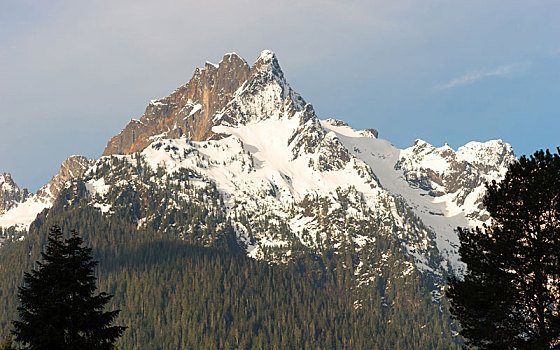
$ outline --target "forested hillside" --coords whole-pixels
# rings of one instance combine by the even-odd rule
[[[431,299],[430,288],[416,271],[393,278],[379,278],[371,285],[358,288],[351,269],[344,269],[355,258],[350,248],[346,253],[304,254],[286,264],[271,264],[245,257],[227,220],[213,217],[218,222],[203,233],[212,240],[189,239],[200,236],[202,232],[193,232],[188,236],[155,230],[151,227],[138,227],[132,214],[134,209],[109,217],[102,215],[99,209],[87,205],[87,191],[83,182],[75,181],[58,199],[49,213],[35,222],[25,240],[8,242],[1,248],[0,261],[0,317],[1,335],[6,336],[11,328],[10,321],[17,317],[17,287],[22,284],[23,272],[31,269],[38,258],[51,224],[60,224],[65,230],[77,229],[94,251],[95,258],[101,262],[98,270],[99,288],[115,295],[109,308],[122,310],[116,323],[128,326],[119,344],[121,349],[221,348],[257,349],[288,348],[331,349],[337,348],[362,349],[458,349],[445,308]],[[391,261],[406,259],[400,246],[380,235],[376,245],[391,252],[387,266],[392,266]],[[187,219],[208,220],[207,207],[192,203]],[[134,208],[136,199],[123,192],[121,200]],[[391,275],[391,271],[384,271],[383,275]]]

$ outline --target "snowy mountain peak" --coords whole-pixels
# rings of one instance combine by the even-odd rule
[[[273,51],[269,50],[263,50],[260,54],[255,62],[251,68],[252,72],[255,72],[261,70],[266,70],[276,72],[278,75],[283,77],[283,73],[281,69],[276,55]]]
[[[242,125],[256,121],[270,118],[277,119],[281,118],[290,119],[298,112],[305,108],[308,110],[302,115],[306,117],[314,114],[311,106],[306,106],[305,102],[300,95],[293,91],[287,82],[275,54],[271,51],[264,50],[251,68],[247,79],[236,92],[225,108],[217,113],[213,119],[215,125],[225,125],[229,126]]]
[[[500,139],[483,142],[470,142],[463,146],[458,148],[457,153],[458,157],[470,163],[487,171],[496,171],[502,175],[509,165],[517,159],[511,146]]]
[[[276,55],[273,51],[266,49],[259,54],[257,61],[257,62],[261,61],[266,63],[275,61],[277,60]]]
[[[292,117],[305,106],[305,101],[288,85],[275,54],[271,51],[265,49],[251,68],[241,57],[234,53],[227,53],[218,65],[207,62],[203,68],[197,68],[189,82],[178,88],[168,96],[157,100],[151,101],[142,117],[138,120],[133,120],[117,135],[109,141],[103,153],[104,156],[115,154],[129,154],[140,151],[156,139],[185,137],[190,140],[197,141],[220,138],[224,136],[213,131],[213,127],[221,124],[232,125],[242,125],[254,120],[271,118]]]
[[[283,85],[287,85],[285,77],[275,53],[269,50],[263,50],[251,68],[251,75],[254,80],[260,74],[264,74],[264,77],[275,80],[277,84]]]
[[[422,140],[417,140],[412,147],[407,148],[401,152],[395,167],[402,171],[404,177],[411,186],[425,191],[437,201],[445,202],[449,213],[462,213],[471,220],[473,225],[480,224],[488,219],[488,215],[481,204],[485,191],[485,184],[490,181],[500,179],[505,173],[509,165],[515,161],[516,157],[510,145],[500,140],[489,141],[484,143],[476,142],[471,142],[455,151],[447,145],[437,148]]]

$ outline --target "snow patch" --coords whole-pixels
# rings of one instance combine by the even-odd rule
[[[7,228],[15,226],[18,230],[29,230],[30,225],[43,210],[51,207],[53,203],[47,200],[42,200],[35,197],[32,197],[12,208],[0,216],[0,227]]]

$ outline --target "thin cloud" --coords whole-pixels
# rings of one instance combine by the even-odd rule
[[[503,65],[491,70],[482,70],[471,72],[466,73],[459,77],[448,82],[434,87],[437,90],[448,89],[464,85],[471,84],[475,82],[489,77],[500,76],[510,76],[514,74],[522,71],[524,65],[518,64],[509,64],[507,65]]]

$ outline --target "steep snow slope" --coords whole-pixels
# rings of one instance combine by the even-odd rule
[[[37,198],[34,196],[21,203],[20,203],[2,215],[0,215],[0,228],[8,228],[13,227],[19,231],[24,231],[28,230],[30,225],[36,218],[39,213],[45,209],[50,207],[52,203],[51,201]]]
[[[190,142],[185,139],[173,140],[162,140],[141,152],[152,169],[164,163],[167,171],[171,173],[181,168],[194,168],[199,175],[216,183],[217,187],[224,195],[229,212],[239,211],[240,207],[249,212],[262,212],[264,208],[280,218],[293,221],[295,233],[305,228],[298,224],[298,216],[292,207],[309,196],[327,196],[336,202],[337,190],[351,188],[366,196],[366,200],[374,209],[378,204],[380,195],[389,198],[378,186],[375,179],[358,172],[366,166],[359,160],[354,158],[347,163],[345,167],[334,171],[318,171],[309,165],[317,158],[317,154],[309,154],[293,159],[293,154],[287,142],[300,125],[297,115],[291,119],[272,118],[247,124],[239,127],[216,127],[216,131],[232,135],[223,139],[198,142]],[[358,209],[350,208],[349,212],[358,212]],[[267,238],[268,243],[274,241]]]

